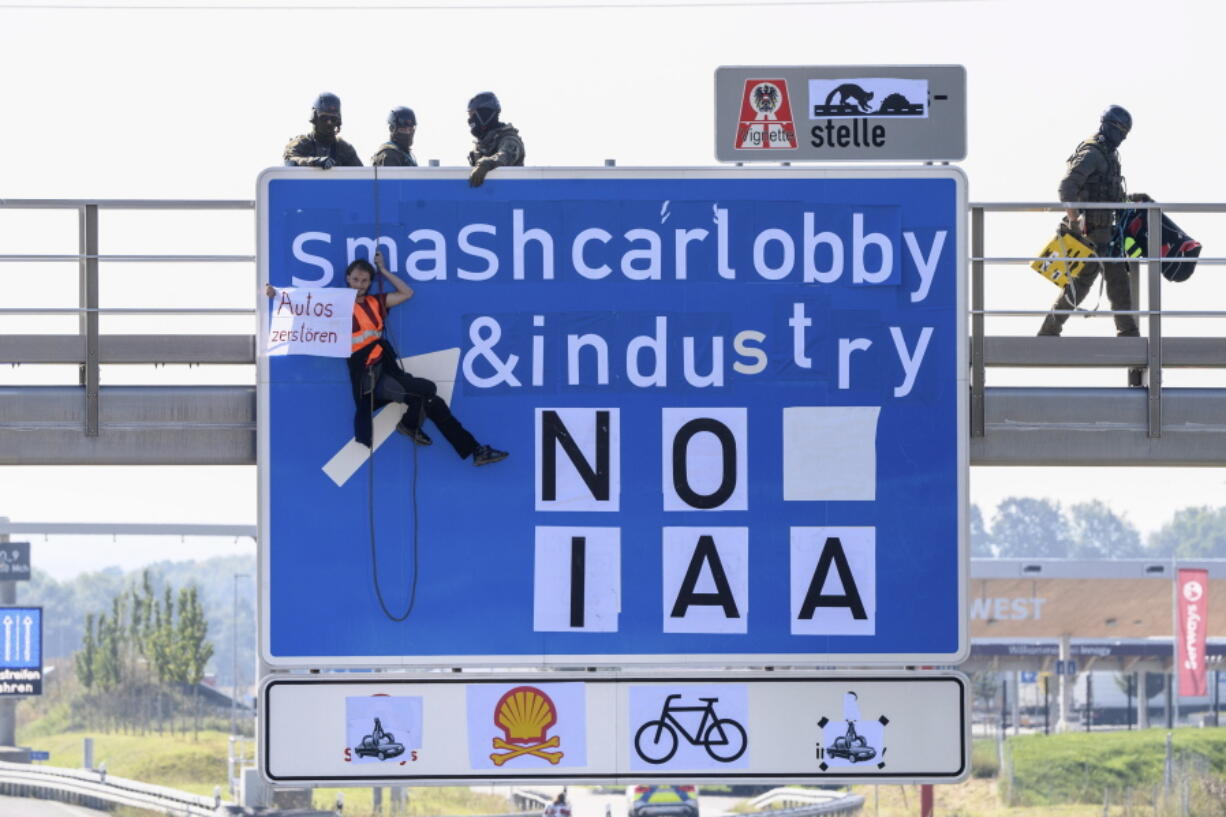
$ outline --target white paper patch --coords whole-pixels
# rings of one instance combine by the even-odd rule
[[[302,355],[347,358],[351,355],[353,311],[357,290],[347,287],[309,287],[305,288],[279,288],[270,300],[271,314],[266,349],[269,356]]]
[[[585,687],[583,683],[565,682],[522,685],[501,683],[469,684],[466,689],[468,744],[471,769],[546,769],[586,766],[586,720]]]
[[[652,772],[747,768],[749,764],[748,703],[747,687],[742,684],[696,685],[661,685],[634,686],[630,688],[629,758],[631,770]]]
[[[422,747],[422,698],[415,696],[409,697],[381,696],[346,697],[346,741],[345,760],[356,764],[369,763],[383,763],[393,765],[415,761],[414,752]]]
[[[854,407],[800,406],[783,408],[783,498],[787,501],[874,501],[876,497],[876,438],[880,406]]]
[[[685,408],[662,408],[662,485],[664,510],[698,510],[727,511],[748,510],[748,447],[747,412],[745,408]]]
[[[790,534],[790,587],[791,633],[795,635],[875,635],[876,604],[875,527],[792,527]]]
[[[538,526],[536,530],[534,572],[534,631],[617,632],[620,607],[620,529],[615,527],[551,527]]]
[[[749,602],[748,527],[664,527],[662,545],[663,631],[675,633],[746,633]]]

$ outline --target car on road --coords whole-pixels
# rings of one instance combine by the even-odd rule
[[[637,785],[627,787],[628,817],[699,817],[698,794],[697,787],[690,785],[675,786],[667,785]]]

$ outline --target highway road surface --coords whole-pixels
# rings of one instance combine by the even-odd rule
[[[104,817],[108,813],[50,800],[5,797],[0,795],[0,815],[7,817]]]

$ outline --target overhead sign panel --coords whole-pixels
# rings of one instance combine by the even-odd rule
[[[794,673],[673,676],[571,673],[523,676],[390,676],[377,681],[321,678],[273,679],[264,683],[260,771],[274,784],[356,785],[490,783],[771,782],[957,782],[968,773],[967,681],[956,673],[931,673],[809,676]]]
[[[476,469],[428,422],[434,445],[419,448],[394,430],[402,405],[376,408],[372,450],[355,441],[355,402],[345,362],[320,357],[263,355],[260,361],[261,646],[273,666],[694,664],[744,667],[766,663],[954,663],[965,654],[966,379],[963,274],[965,179],[952,168],[838,171],[717,169],[500,171],[476,192],[453,170],[367,171],[268,170],[259,188],[261,280],[280,287],[342,286],[346,265],[380,247],[392,270],[416,292],[390,312],[389,335],[408,372],[429,379],[477,440],[511,452],[506,461]]]
[[[42,695],[42,607],[0,607],[0,697],[35,695]]]
[[[29,580],[31,575],[30,542],[5,542],[0,544],[0,581]]]
[[[715,75],[715,158],[725,162],[779,161],[902,160],[962,160],[967,154],[966,77],[964,66],[734,66],[718,68]]]

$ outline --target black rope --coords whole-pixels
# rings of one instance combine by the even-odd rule
[[[409,600],[403,615],[394,615],[389,609],[382,594],[379,578],[376,541],[374,495],[375,475],[375,456],[373,422],[376,382],[374,367],[367,367],[370,392],[370,414],[372,418],[371,441],[368,474],[368,515],[371,551],[372,580],[377,600],[382,612],[389,620],[398,623],[406,620],[414,609],[416,598],[419,562],[419,519],[417,495],[418,469],[418,445],[413,441],[413,462],[411,498],[413,516],[412,533],[412,571]],[[380,251],[381,226],[378,181],[378,164],[374,167],[374,177],[375,253]],[[390,310],[384,310],[384,331],[390,335]],[[417,430],[424,421],[424,401],[420,401]],[[381,272],[377,268],[379,294],[383,294],[384,286]],[[384,365],[398,365],[398,360],[384,361]]]

